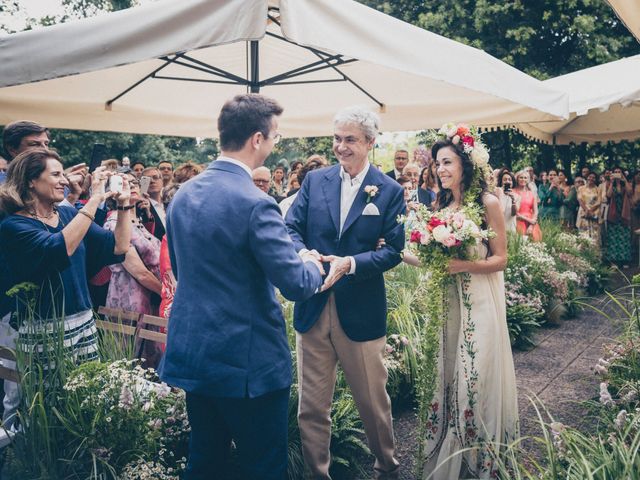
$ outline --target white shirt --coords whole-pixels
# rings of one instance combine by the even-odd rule
[[[158,202],[151,198],[149,198],[150,202],[158,215],[159,219],[164,227],[166,227],[166,214],[164,206],[162,202]]]
[[[346,221],[347,216],[363,181],[371,165],[367,162],[363,170],[353,178],[341,167],[340,174],[342,180],[341,187],[340,216],[340,236],[342,233],[343,227]]]
[[[342,180],[341,187],[340,216],[340,236],[342,235],[342,231],[347,217],[362,183],[371,165],[367,162],[363,170],[353,178],[341,166],[340,175]],[[354,274],[356,269],[355,259],[351,256],[349,256],[351,267],[348,273],[350,275]]]
[[[279,204],[279,205],[283,218],[287,216],[286,215],[289,209],[292,205],[296,198],[298,193],[297,192],[292,195],[283,199]]]

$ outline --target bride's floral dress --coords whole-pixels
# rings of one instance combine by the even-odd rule
[[[503,271],[489,274],[457,274],[455,285],[450,287],[447,318],[443,325],[438,362],[439,382],[430,408],[426,442],[424,476],[437,480],[451,480],[461,478],[497,478],[497,467],[494,461],[495,452],[518,437],[518,411],[515,374],[506,318],[505,292]],[[476,247],[478,258],[485,258],[488,252],[483,244]]]

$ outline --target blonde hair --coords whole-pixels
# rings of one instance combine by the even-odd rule
[[[518,181],[518,177],[522,176],[526,176],[527,180],[526,185],[525,185],[528,190],[530,190],[529,185],[530,181],[531,183],[531,178],[529,173],[528,170],[524,169],[522,169],[515,174],[516,179],[516,183]]]
[[[173,183],[183,183],[190,179],[194,177],[203,171],[202,165],[197,164],[191,161],[187,161],[176,168],[173,173]]]

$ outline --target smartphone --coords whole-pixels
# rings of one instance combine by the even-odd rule
[[[140,191],[142,195],[147,194],[151,181],[151,177],[147,176],[141,176],[140,181]]]
[[[100,143],[95,143],[93,147],[90,164],[89,165],[89,174],[96,170],[95,169],[99,167],[104,160],[107,159],[107,150],[105,145]]]
[[[504,192],[508,192],[511,191],[511,184],[504,184],[503,189]]]
[[[123,180],[121,176],[117,175],[112,175],[109,179],[109,186],[108,191],[116,192],[118,193],[122,193],[123,187]]]

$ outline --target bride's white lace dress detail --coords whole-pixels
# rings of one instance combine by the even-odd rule
[[[447,318],[443,326],[438,363],[439,383],[430,408],[425,449],[426,459],[423,477],[437,480],[451,480],[461,478],[495,478],[497,469],[494,459],[495,450],[518,437],[518,412],[515,373],[506,319],[504,277],[502,272],[488,274],[475,274],[457,275],[456,285],[450,287]],[[476,248],[480,258],[486,258],[486,248],[482,244]],[[470,311],[465,305],[472,304]]]

